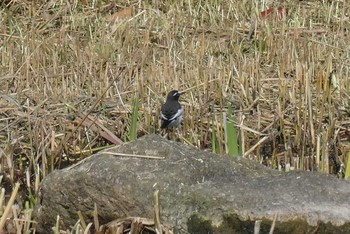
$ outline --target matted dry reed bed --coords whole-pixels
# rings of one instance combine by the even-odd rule
[[[7,193],[16,181],[22,181],[23,196],[35,203],[40,181],[52,170],[72,163],[94,152],[114,144],[129,140],[132,110],[136,96],[139,101],[138,136],[159,131],[159,110],[167,92],[173,89],[188,90],[181,100],[185,110],[185,118],[181,129],[183,141],[203,149],[212,149],[212,131],[216,133],[220,148],[215,150],[222,154],[226,152],[223,115],[229,106],[233,107],[242,154],[277,169],[319,170],[343,176],[349,147],[349,101],[350,33],[349,6],[343,1],[287,1],[280,5],[253,5],[248,1],[198,2],[151,3],[147,1],[133,2],[129,4],[82,1],[16,2],[4,1],[0,13],[1,64],[0,69],[0,114],[1,170],[3,174]],[[273,14],[266,17],[259,13],[270,7],[280,7],[289,11],[282,18]],[[247,37],[253,21],[255,28],[251,40]]]

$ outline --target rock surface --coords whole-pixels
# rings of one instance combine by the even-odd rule
[[[131,216],[153,218],[153,193],[159,189],[162,223],[175,227],[178,233],[253,233],[255,220],[262,220],[259,233],[268,233],[276,212],[278,214],[274,233],[350,233],[350,183],[338,179],[333,176],[314,172],[278,172],[241,157],[231,158],[197,150],[180,143],[169,141],[157,135],[149,135],[127,144],[104,151],[92,156],[72,167],[53,172],[46,177],[42,183],[42,199],[35,211],[35,219],[38,223],[38,231],[42,233],[50,233],[58,215],[60,215],[60,227],[68,227],[78,220],[77,211],[81,211],[90,221],[96,203],[101,224],[120,218]],[[161,160],[109,155],[105,152],[110,152],[158,156],[165,158]]]

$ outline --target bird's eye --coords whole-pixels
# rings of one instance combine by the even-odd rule
[[[179,95],[178,94],[178,92],[176,92],[172,95],[175,96]]]

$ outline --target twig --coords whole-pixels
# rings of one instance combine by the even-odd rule
[[[204,84],[210,83],[214,81],[221,79],[219,78],[215,78],[217,79],[210,80],[207,82],[199,84],[200,85],[193,86],[187,89],[181,91],[181,93],[184,93],[188,91],[198,87],[201,86],[206,85]]]
[[[162,233],[162,229],[160,219],[160,214],[159,197],[159,190],[157,190],[156,192],[155,190],[154,197],[154,206],[155,218],[154,216],[155,222],[154,220],[155,224],[155,229],[157,234],[161,234]]]
[[[278,212],[276,212],[274,218],[274,219],[271,226],[269,234],[273,234],[274,230],[278,215]]]
[[[269,138],[269,136],[266,136],[264,137],[252,147],[247,151],[244,153],[244,156],[247,156],[248,155],[257,147]]]
[[[165,159],[165,157],[155,156],[145,155],[129,154],[122,153],[110,152],[103,152],[103,154],[111,155],[116,156],[132,157],[139,158],[154,159],[161,160]]]
[[[0,231],[3,231],[4,229],[5,223],[9,215],[9,213],[15,200],[17,194],[20,186],[20,183],[17,182],[15,185],[15,187],[12,193],[9,201],[0,220]]]

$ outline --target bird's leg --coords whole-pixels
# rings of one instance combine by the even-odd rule
[[[174,134],[174,129],[172,128],[167,128],[167,139],[170,140],[174,140],[175,135]]]
[[[169,141],[171,138],[171,132],[169,128],[166,128],[166,137]]]
[[[168,138],[169,133],[167,128],[163,129],[161,131],[161,136],[165,138]]]
[[[177,135],[177,140],[175,141],[181,142],[182,138],[182,136],[181,131],[179,126],[177,129],[176,127]]]

